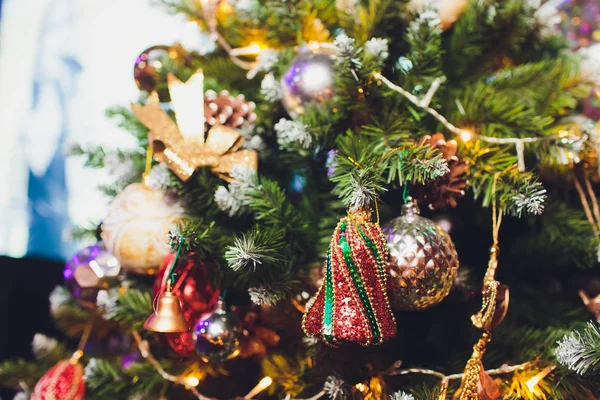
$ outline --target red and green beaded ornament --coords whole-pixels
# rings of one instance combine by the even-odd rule
[[[386,267],[389,257],[385,239],[379,225],[371,222],[372,211],[368,209],[353,210],[339,222],[333,234],[327,257],[324,280],[316,295],[307,305],[303,320],[303,329],[307,335],[321,340],[330,345],[335,346],[344,343],[357,343],[364,346],[381,343],[396,336],[396,324],[386,292]]]

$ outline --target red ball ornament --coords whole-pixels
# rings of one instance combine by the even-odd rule
[[[77,361],[65,360],[60,362],[43,375],[36,385],[32,394],[29,400],[80,400],[84,399],[85,393],[85,384],[83,378],[83,368]]]
[[[180,258],[175,270],[176,280],[171,292],[178,297],[181,303],[183,315],[190,327],[204,313],[212,309],[218,298],[219,292],[212,283],[212,267],[209,263],[196,261],[192,253]],[[182,356],[189,356],[195,353],[193,335],[191,331],[178,333],[164,333],[165,339],[174,352]],[[164,258],[154,284],[153,294],[154,298],[165,290],[166,286],[167,273],[170,269],[174,258],[174,254],[169,254]]]

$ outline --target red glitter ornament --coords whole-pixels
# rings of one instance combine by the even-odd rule
[[[85,384],[83,378],[83,368],[77,361],[65,360],[57,364],[42,376],[36,385],[30,399],[33,400],[83,400],[85,393]]]
[[[175,272],[177,275],[175,284],[172,289],[172,293],[178,297],[181,303],[183,315],[190,326],[205,312],[212,309],[218,297],[219,292],[212,283],[212,268],[210,264],[205,262],[197,262],[194,257],[193,252],[179,259]],[[195,351],[192,331],[177,333],[165,333],[164,338],[173,351],[182,356],[191,356]],[[175,255],[170,254],[164,258],[154,284],[153,294],[154,298],[166,288],[166,272],[170,269]]]
[[[386,267],[389,257],[384,236],[379,225],[371,222],[371,210],[362,209],[350,212],[348,216],[340,221],[334,232],[327,256],[324,281],[315,298],[308,303],[303,320],[303,329],[307,335],[323,340],[326,344],[335,345],[345,342],[357,343],[364,346],[381,343],[396,336],[396,325],[386,292]]]

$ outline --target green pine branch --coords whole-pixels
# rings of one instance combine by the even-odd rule
[[[131,288],[118,295],[117,301],[115,305],[105,310],[105,318],[118,322],[123,329],[128,330],[141,328],[153,309],[151,293],[151,289],[144,289]]]

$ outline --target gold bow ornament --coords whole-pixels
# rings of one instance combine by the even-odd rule
[[[155,159],[166,164],[182,181],[187,181],[197,169],[207,167],[224,180],[233,180],[230,174],[234,166],[243,166],[257,170],[258,156],[255,150],[239,150],[244,142],[244,137],[236,130],[219,124],[211,127],[205,138],[204,133],[205,118],[204,113],[203,74],[200,70],[184,83],[171,74],[168,75],[168,85],[176,120],[176,124],[161,107],[157,93],[153,92],[149,97],[147,103],[142,106],[132,103],[133,112],[140,122],[149,128],[148,137]]]

